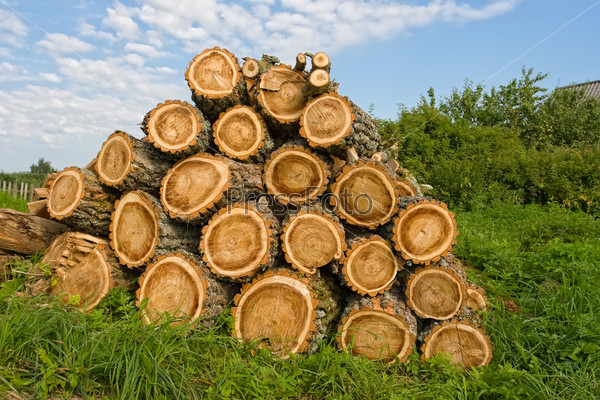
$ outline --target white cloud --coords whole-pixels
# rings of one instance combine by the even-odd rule
[[[62,33],[53,33],[49,34],[47,33],[43,40],[38,41],[36,44],[44,49],[53,56],[58,56],[63,54],[74,53],[76,54],[88,52],[96,48],[91,44],[83,41],[76,37],[66,35]]]
[[[140,35],[140,29],[132,17],[138,14],[139,12],[138,8],[124,6],[122,3],[115,3],[115,8],[107,8],[107,16],[103,19],[103,24],[114,29],[118,37],[130,40],[137,39]]]
[[[137,53],[145,56],[151,58],[153,58],[167,55],[167,53],[160,51],[153,46],[148,44],[138,43],[134,43],[130,42],[125,45],[125,50]]]
[[[8,10],[0,9],[0,42],[13,46],[18,47],[22,45],[24,39],[27,35],[27,27],[16,14]]]
[[[112,34],[108,32],[98,30],[96,27],[88,23],[82,23],[78,25],[77,30],[80,35],[85,37],[89,37],[103,39],[112,42],[116,41],[116,37]]]

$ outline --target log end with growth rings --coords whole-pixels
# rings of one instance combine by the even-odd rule
[[[315,318],[315,308],[319,305],[310,288],[308,278],[301,278],[286,270],[282,270],[277,272],[269,271],[252,282],[244,285],[241,293],[235,296],[234,300],[236,307],[231,308],[231,313],[235,320],[233,336],[247,341],[262,340],[262,345],[269,347],[274,353],[286,359],[291,354],[305,351],[308,346],[308,341],[312,333],[316,331]]]
[[[136,155],[133,153],[132,144],[126,133],[119,131],[114,131],[103,144],[99,153],[98,153],[95,165],[95,169],[98,175],[98,179],[107,186],[116,187],[124,181],[133,168],[133,161]]]
[[[393,310],[385,310],[380,307],[353,309],[348,316],[343,318],[338,330],[337,342],[341,349],[351,348],[354,355],[362,355],[369,359],[393,363],[396,359],[401,363],[405,362],[412,352],[416,341],[416,336],[411,332],[409,324],[401,315],[394,315]]]
[[[354,291],[362,295],[374,296],[390,289],[395,281],[398,270],[402,268],[393,252],[391,243],[378,236],[373,236],[359,241],[352,246],[347,252],[343,262],[342,274],[347,285]]]
[[[486,366],[491,362],[493,354],[491,341],[485,332],[480,328],[466,321],[460,321],[455,319],[451,321],[446,321],[434,327],[429,335],[424,338],[424,343],[421,348],[422,354],[421,358],[424,361],[440,353],[444,353],[449,355],[453,364],[461,365],[464,369],[470,369],[476,367]]]
[[[242,73],[246,78],[253,79],[257,77],[259,75],[260,71],[260,67],[259,62],[255,59],[250,58],[246,59],[242,66]]]
[[[331,205],[334,206],[337,214],[351,224],[371,229],[388,222],[397,211],[398,207],[399,188],[397,181],[381,162],[359,160],[357,163],[345,166],[332,187],[331,191],[333,195],[330,200]]]
[[[176,100],[174,101],[168,100],[163,103],[157,105],[157,107],[149,112],[146,116],[143,123],[143,129],[147,136],[150,143],[163,152],[168,153],[177,153],[185,150],[197,143],[199,133],[203,130],[202,121],[202,117],[197,109],[189,103]]]
[[[277,65],[272,67],[265,73],[261,76],[260,80],[258,100],[265,113],[282,124],[286,124],[296,122],[299,118],[306,104],[306,100],[302,91],[302,89],[307,82],[303,73],[295,71],[288,66],[282,65]]]
[[[401,252],[403,258],[418,264],[429,264],[438,260],[452,251],[452,247],[456,242],[456,237],[458,233],[453,213],[448,210],[446,204],[432,200],[424,200],[411,204],[405,209],[401,211],[399,215],[395,220],[393,239],[397,251]]]
[[[422,318],[429,318],[439,320],[446,320],[455,316],[463,306],[466,300],[466,287],[463,281],[454,271],[441,267],[433,267],[429,266],[425,268],[417,268],[415,272],[408,279],[406,292],[407,304],[416,314]]]
[[[50,184],[50,189],[47,206],[50,216],[54,219],[60,220],[70,216],[79,205],[85,193],[85,187],[84,176],[78,167],[69,167],[57,173],[55,178]]]
[[[200,267],[180,253],[170,254],[166,256],[159,256],[157,261],[147,267],[139,282],[140,286],[136,293],[138,308],[144,299],[148,299],[146,306],[143,311],[144,320],[149,323],[159,320],[166,313],[180,320],[175,323],[181,323],[187,320],[194,320],[202,315],[208,283],[203,277],[203,271]]]
[[[352,125],[356,116],[350,103],[346,98],[342,97],[335,93],[326,93],[310,101],[303,110],[300,120],[300,135],[307,139],[310,146],[327,148],[332,145],[340,143],[344,137],[348,136],[352,131]]]
[[[233,279],[248,277],[255,275],[262,265],[268,263],[270,255],[269,249],[277,243],[271,243],[271,225],[261,212],[247,204],[237,204],[230,207],[225,207],[212,217],[208,224],[203,227],[200,248],[203,255],[203,260],[216,275]]]
[[[488,301],[483,288],[479,287],[475,285],[469,285],[466,290],[467,295],[466,306],[476,311],[487,311],[489,307],[488,306]]]
[[[301,146],[283,146],[274,152],[264,166],[263,181],[269,193],[273,195],[277,201],[283,204],[294,203],[303,204],[317,198],[325,191],[331,174],[329,169],[325,164],[316,154]]]
[[[185,221],[193,221],[212,207],[214,203],[220,200],[229,186],[229,165],[220,157],[202,153],[180,161],[171,168],[163,179],[161,186],[161,201],[167,213],[173,218],[178,218]]]
[[[224,97],[229,95],[237,85],[242,76],[239,65],[234,55],[226,50],[215,46],[214,48],[205,50],[191,61],[189,66],[185,73],[185,77],[192,92],[197,95],[214,99]]]
[[[213,124],[213,135],[215,142],[221,151],[231,158],[244,160],[253,155],[256,155],[264,144],[264,140],[267,134],[267,129],[263,118],[250,107],[238,105],[229,109],[220,115],[218,120]]]
[[[160,233],[160,228],[157,215],[160,211],[155,209],[153,203],[148,199],[148,195],[141,191],[134,191],[127,193],[115,202],[115,210],[111,216],[110,233],[110,243],[119,261],[130,268],[137,267],[142,267],[151,260],[154,255]]]
[[[287,261],[296,269],[306,274],[314,274],[318,268],[324,266],[332,261],[341,259],[346,248],[345,237],[343,226],[329,215],[324,213],[302,210],[298,214],[291,218],[283,228],[283,232],[281,236],[281,246]]]
[[[313,68],[328,68],[330,65],[330,61],[329,57],[326,53],[322,52],[318,52],[312,56],[312,64]]]

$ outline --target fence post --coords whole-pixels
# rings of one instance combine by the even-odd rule
[[[3,192],[6,191],[6,181],[3,181],[2,184],[2,190]]]
[[[12,187],[12,182],[8,182],[7,192],[9,193],[13,192],[11,191]]]

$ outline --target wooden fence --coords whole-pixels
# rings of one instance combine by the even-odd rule
[[[35,188],[33,184],[26,183],[22,182],[12,182],[2,181],[1,186],[1,191],[11,194],[13,197],[20,198],[26,201],[32,201],[34,196],[34,190]]]

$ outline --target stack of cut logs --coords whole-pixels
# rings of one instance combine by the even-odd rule
[[[142,141],[122,131],[113,132],[103,144],[95,160],[85,168],[67,167],[52,179],[40,217],[3,211],[0,237],[6,251],[22,252],[15,240],[31,248],[49,248],[42,261],[51,266],[54,276],[49,291],[89,311],[116,285],[137,291],[138,303],[148,324],[169,316],[212,323],[230,302],[234,324],[232,335],[244,340],[256,340],[284,358],[293,353],[314,351],[330,331],[336,335],[338,346],[371,359],[404,362],[419,342],[423,360],[443,352],[465,367],[488,365],[493,354],[490,339],[479,326],[478,312],[487,306],[483,291],[466,280],[464,268],[451,251],[458,233],[454,217],[445,204],[423,196],[418,182],[381,147],[378,126],[369,114],[337,92],[338,84],[330,79],[330,59],[324,52],[298,54],[294,68],[280,63],[276,57],[266,55],[260,60],[245,57],[242,67],[229,51],[215,47],[194,57],[185,74],[195,104],[169,99],[146,114],[141,125],[146,136]],[[52,221],[41,218],[46,211]]]

